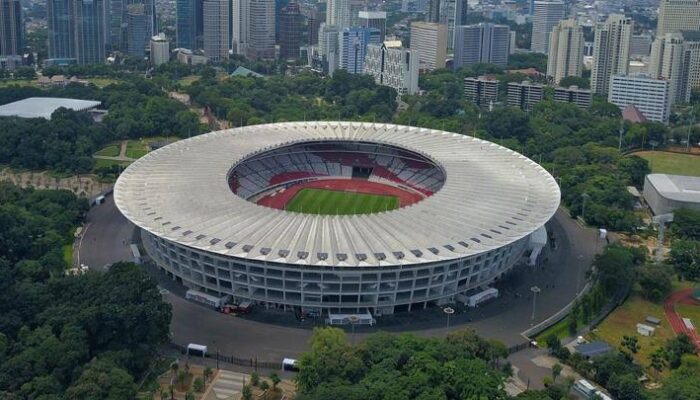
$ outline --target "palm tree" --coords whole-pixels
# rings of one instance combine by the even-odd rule
[[[279,384],[281,380],[277,373],[276,372],[272,372],[269,376],[270,381],[271,379],[273,391],[276,390],[277,385]]]
[[[203,372],[204,376],[205,382],[211,379],[213,374],[213,372],[211,368],[210,367],[206,367]]]

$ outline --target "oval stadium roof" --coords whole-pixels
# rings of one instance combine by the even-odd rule
[[[325,266],[368,266],[424,263],[459,258],[502,247],[528,235],[550,219],[560,204],[560,191],[553,177],[532,160],[494,143],[454,133],[399,125],[347,122],[299,122],[259,125],[213,132],[177,142],[150,153],[136,161],[123,172],[115,185],[114,194],[116,203],[121,212],[136,225],[156,235],[187,246],[234,257],[271,262]],[[446,174],[444,186],[436,193],[415,204],[390,211],[373,214],[341,216],[304,214],[269,208],[248,201],[232,193],[227,182],[228,173],[233,165],[254,153],[289,144],[314,140],[353,140],[385,143],[425,154],[442,165]]]

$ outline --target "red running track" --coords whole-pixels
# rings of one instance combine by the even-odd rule
[[[324,179],[299,184],[288,188],[282,192],[277,192],[274,196],[268,195],[258,200],[257,204],[273,208],[284,210],[287,203],[302,189],[309,188],[323,189],[381,195],[392,196],[399,198],[399,206],[402,207],[415,203],[423,199],[423,195],[407,191],[400,188],[372,181],[352,179]]]
[[[675,305],[678,303],[700,306],[700,305],[692,296],[694,289],[690,288],[672,294],[665,299],[663,307],[667,318],[673,330],[677,334],[686,334],[695,344],[699,354],[700,354],[700,335],[698,335],[697,326],[692,330],[687,328],[684,323],[681,316],[675,311]],[[693,324],[699,324],[700,321],[693,321]]]

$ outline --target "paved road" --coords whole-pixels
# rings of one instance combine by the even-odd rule
[[[509,345],[523,342],[520,332],[551,315],[570,302],[580,288],[585,284],[584,277],[593,255],[605,245],[597,239],[596,231],[582,228],[560,209],[549,225],[556,238],[556,249],[548,248],[544,254],[548,261],[539,267],[519,267],[502,286],[503,297],[479,309],[453,314],[450,323],[450,330],[467,327],[475,328],[481,336],[500,340]],[[277,361],[284,357],[295,357],[307,349],[312,330],[310,324],[300,325],[290,313],[266,312],[254,312],[253,320],[234,317],[218,313],[182,298],[184,288],[160,274],[160,285],[170,291],[163,298],[174,306],[171,330],[174,343],[185,344],[192,342],[207,345],[223,354],[268,361]],[[80,253],[81,261],[94,269],[116,261],[132,260],[128,245],[133,235],[133,225],[120,215],[110,195],[104,204],[93,208],[88,216],[89,227],[85,235]],[[410,331],[422,336],[443,336],[446,331],[446,319],[438,307],[414,313],[380,318],[378,329],[392,331]],[[512,360],[517,363],[524,381],[529,374],[540,376],[543,372],[533,364],[519,359]],[[537,297],[535,320],[531,319],[533,302],[529,289],[534,284],[543,290]],[[358,340],[374,331],[358,328],[352,339]]]

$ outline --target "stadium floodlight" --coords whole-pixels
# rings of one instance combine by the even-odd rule
[[[666,214],[661,214],[652,218],[652,222],[658,226],[658,233],[656,251],[655,257],[655,261],[658,265],[662,261],[663,255],[663,243],[665,236],[665,227],[667,223],[673,222],[674,217],[674,213],[668,213]]]

